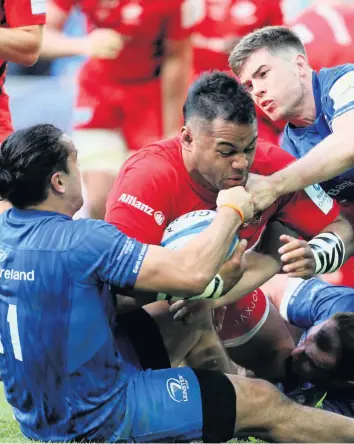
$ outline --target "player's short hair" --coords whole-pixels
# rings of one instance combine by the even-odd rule
[[[192,83],[188,91],[187,97],[183,107],[183,114],[185,124],[191,117],[197,117],[209,122],[215,119],[220,118],[226,121],[238,124],[252,124],[256,117],[255,107],[251,97],[242,85],[229,75],[219,71],[212,71],[204,73]]]
[[[331,319],[335,321],[340,341],[341,346],[340,353],[340,358],[336,366],[335,375],[341,378],[354,381],[354,313],[350,312],[340,312],[333,315]]]
[[[256,30],[242,38],[236,45],[229,56],[229,64],[232,70],[236,75],[240,75],[241,68],[248,58],[255,52],[261,49],[267,49],[270,53],[275,54],[281,52],[288,53],[292,50],[296,51],[302,54],[306,57],[306,51],[300,39],[295,32],[284,26],[268,26]]]
[[[67,160],[70,153],[68,145],[64,142],[60,140],[63,134],[61,130],[50,124],[41,124],[18,130],[5,139],[0,148],[0,200],[8,200],[14,207],[23,208],[43,202],[48,196],[48,190],[51,178],[54,173],[58,171],[62,171],[68,173]]]

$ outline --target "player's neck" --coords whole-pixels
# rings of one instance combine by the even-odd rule
[[[316,119],[316,105],[313,91],[312,82],[312,71],[309,77],[303,87],[302,95],[299,99],[299,103],[293,107],[291,114],[287,119],[294,127],[306,127],[312,125]]]
[[[63,202],[58,200],[58,201],[51,199],[48,198],[43,202],[37,205],[32,205],[25,208],[29,210],[46,211],[58,213],[72,217],[73,215],[72,211],[66,207],[68,206]]]

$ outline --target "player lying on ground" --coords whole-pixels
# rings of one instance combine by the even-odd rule
[[[106,283],[143,289],[185,292],[191,288],[196,293],[200,292],[217,271],[241,222],[240,213],[224,205],[238,205],[247,220],[253,216],[248,194],[240,187],[220,192],[218,198],[218,214],[211,226],[178,252],[144,244],[129,238],[107,223],[88,219],[72,220],[72,216],[83,203],[76,150],[71,141],[58,129],[50,125],[39,125],[15,133],[5,140],[0,155],[0,195],[7,198],[15,206],[0,217],[1,240],[0,311],[0,374],[4,382],[5,393],[24,434],[33,439],[44,441],[96,441],[115,442],[122,439],[130,441],[184,440],[227,441],[240,429],[255,428],[268,434],[277,441],[321,441],[354,442],[354,421],[335,414],[300,406],[289,400],[267,382],[188,368],[144,370],[128,338],[120,328]]]
[[[185,122],[179,137],[157,142],[144,148],[128,160],[117,177],[107,202],[106,220],[125,233],[142,241],[159,245],[165,230],[169,223],[188,212],[215,208],[218,190],[247,184],[249,172],[267,175],[283,168],[293,160],[292,156],[268,142],[258,141],[255,109],[251,97],[237,81],[226,74],[215,71],[203,75],[191,85],[183,109]],[[242,278],[232,291],[218,301],[206,301],[187,305],[204,309],[204,313],[210,314],[210,310],[225,304],[230,304],[246,294],[248,299],[228,308],[221,337],[233,350],[228,349],[236,362],[264,377],[275,377],[282,374],[283,368],[278,368],[278,357],[292,349],[294,344],[278,313],[268,305],[267,299],[260,292],[259,297],[251,292],[279,271],[281,266],[276,251],[275,258],[250,252],[247,257],[247,267]],[[307,240],[327,231],[328,245],[316,236],[313,241],[316,246],[323,245],[332,260],[323,262],[320,270],[311,251],[310,256],[291,263],[298,253],[292,252],[292,243],[287,246],[289,258],[285,258],[286,271],[290,272],[296,267],[305,268],[304,273],[332,271],[340,266],[349,252],[353,234],[350,224],[339,215],[339,207],[323,190],[317,191],[313,186],[308,189],[281,197],[268,209],[258,213],[240,228],[240,237],[248,241],[248,248],[255,249],[259,243],[268,221],[276,217],[291,227]],[[161,316],[166,314],[166,333],[173,344],[180,344],[183,331],[180,326],[173,325],[168,304],[147,308],[156,315],[160,313],[158,322],[163,322]],[[246,317],[248,322],[238,322]]]
[[[285,320],[300,329],[302,335],[298,344],[291,355],[291,369],[293,373],[299,376],[301,381],[311,381],[328,392],[323,403],[325,409],[353,417],[354,413],[354,367],[353,363],[354,343],[354,290],[348,287],[336,286],[315,278],[308,280],[303,280],[299,278],[289,278],[284,275],[277,275],[262,286],[262,290],[271,300]]]

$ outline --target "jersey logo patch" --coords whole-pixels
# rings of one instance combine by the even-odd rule
[[[324,191],[320,185],[317,184],[306,187],[304,190],[310,198],[315,204],[324,214],[328,214],[333,207],[333,199]]]
[[[329,95],[333,101],[333,107],[335,111],[339,110],[354,101],[354,71],[350,71],[345,74],[337,80],[329,91]]]
[[[155,220],[158,225],[162,225],[165,219],[165,218],[164,214],[160,211],[155,211],[154,209],[138,200],[135,196],[129,195],[131,194],[122,193],[122,194],[118,199],[119,202],[122,202],[131,206],[138,209],[139,210],[150,216],[153,216]]]

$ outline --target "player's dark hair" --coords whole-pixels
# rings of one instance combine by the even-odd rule
[[[197,117],[210,122],[218,118],[238,124],[252,124],[256,117],[254,104],[251,97],[242,85],[233,78],[225,73],[217,71],[205,72],[190,86],[186,100],[183,107],[184,122],[186,123],[191,117]]]
[[[339,361],[336,366],[335,375],[341,378],[354,381],[354,313],[348,312],[341,312],[335,314],[332,318],[336,324],[341,346],[341,353]]]
[[[52,175],[59,170],[68,173],[67,160],[70,153],[67,143],[60,140],[63,134],[61,130],[50,124],[40,124],[14,132],[4,140],[0,148],[0,200],[8,200],[14,207],[23,208],[43,202],[48,197],[48,189]]]
[[[239,41],[232,51],[229,57],[229,65],[235,74],[239,75],[242,67],[251,54],[261,49],[267,49],[270,53],[275,54],[280,51],[289,52],[289,50],[293,49],[306,56],[306,51],[300,39],[295,32],[284,26],[268,26],[256,30],[248,34]]]

